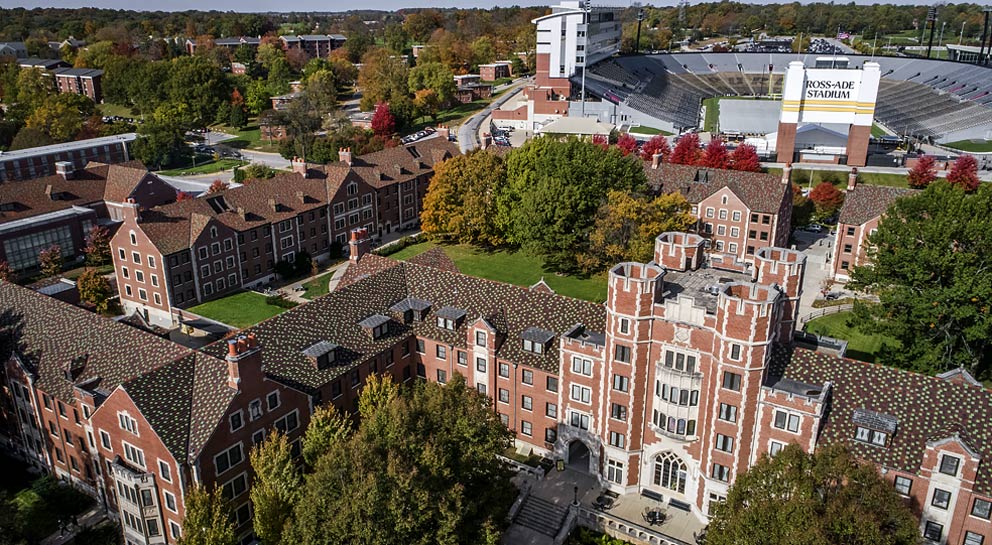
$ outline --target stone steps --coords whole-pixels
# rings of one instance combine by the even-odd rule
[[[560,506],[546,500],[533,496],[528,496],[515,517],[514,523],[551,537],[555,537],[563,525],[568,513],[567,507]]]

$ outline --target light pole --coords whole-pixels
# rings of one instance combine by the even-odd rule
[[[963,21],[961,27],[961,31],[959,37],[959,41],[958,45],[962,45],[963,41],[963,33],[965,28],[966,22],[967,21]]]
[[[938,50],[941,46],[942,42],[942,38],[947,22],[946,24],[946,21],[942,23],[941,31],[939,37],[938,46]]]

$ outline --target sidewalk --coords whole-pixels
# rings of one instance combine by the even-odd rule
[[[45,539],[41,540],[40,545],[61,545],[73,539],[80,530],[94,526],[106,519],[106,515],[101,507],[95,506],[85,513],[78,517],[78,525],[72,527],[63,532],[57,530]]]

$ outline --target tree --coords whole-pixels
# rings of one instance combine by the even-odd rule
[[[64,261],[61,247],[57,243],[40,251],[38,256],[40,271],[44,277],[52,277],[58,275],[62,272]]]
[[[13,270],[7,261],[0,261],[0,282],[12,282],[15,280],[16,276]]]
[[[844,199],[844,194],[831,183],[827,181],[823,181],[818,184],[808,195],[809,200],[814,204],[817,216],[821,219],[831,217],[839,210],[843,203]]]
[[[792,183],[791,185],[793,193],[793,203],[791,225],[795,228],[809,225],[812,220],[815,208],[812,202],[803,194],[802,189],[799,185]]]
[[[595,213],[606,198],[608,190],[641,191],[646,185],[646,177],[640,160],[632,156],[625,157],[615,147],[605,150],[594,144],[573,139],[559,141],[549,138],[529,140],[524,146],[513,151],[507,157],[507,187],[497,198],[497,221],[507,235],[509,242],[519,244],[528,252],[543,257],[547,266],[558,271],[574,270],[577,266],[576,256],[588,246],[588,233],[594,222]]]
[[[32,112],[48,98],[57,94],[54,79],[41,70],[32,68],[30,69],[21,69],[18,74],[16,85],[18,91],[17,98],[17,104],[29,113]]]
[[[187,56],[174,59],[170,69],[168,85],[170,99],[173,104],[186,106],[184,122],[191,128],[204,128],[212,122],[220,104],[231,95],[223,73],[219,67],[203,56]]]
[[[401,24],[397,23],[389,23],[384,30],[384,42],[387,48],[397,54],[402,54],[406,49],[409,37]]]
[[[314,71],[304,82],[304,91],[310,98],[315,108],[322,118],[329,115],[337,108],[337,82],[334,74],[329,69]]]
[[[260,444],[253,447],[250,453],[250,462],[255,475],[250,492],[250,496],[254,511],[253,524],[256,535],[264,543],[281,544],[285,526],[299,497],[303,480],[292,454],[292,447],[286,435],[273,430],[272,434]]]
[[[195,197],[191,193],[183,191],[177,191],[176,196],[176,200],[177,202],[194,199]]]
[[[314,473],[308,476],[283,542],[322,545],[345,543],[377,545],[468,545],[497,543],[503,517],[516,494],[508,470],[496,455],[511,445],[511,434],[498,418],[488,398],[466,385],[463,375],[455,373],[446,385],[422,382],[401,393],[388,376],[379,381],[371,376],[359,400],[360,426],[319,458]]]
[[[352,431],[352,424],[348,417],[329,404],[324,407],[317,408],[311,417],[309,425],[305,433],[302,443],[302,454],[305,462],[311,467],[316,466],[318,460],[335,445],[346,440]]]
[[[244,99],[240,92],[236,88],[231,92],[229,124],[236,129],[242,129],[247,125],[248,119],[248,114]]]
[[[254,115],[258,115],[265,110],[271,108],[271,93],[266,82],[259,80],[254,80],[247,86],[245,97],[245,104],[249,112]]]
[[[237,180],[246,183],[252,180],[263,179],[269,179],[275,177],[276,171],[267,165],[260,163],[252,163],[239,169],[242,174],[244,180]]]
[[[359,107],[364,111],[370,111],[377,103],[386,102],[392,107],[403,101],[409,101],[409,93],[408,70],[407,66],[403,61],[391,57],[387,50],[381,49],[373,49],[364,56],[363,65],[358,76],[358,85],[362,90],[362,98]]]
[[[279,114],[285,124],[287,134],[290,139],[289,143],[293,149],[293,154],[306,160],[310,157],[316,138],[315,132],[321,128],[324,113],[320,109],[320,102],[308,93],[303,93],[291,102],[288,108]]]
[[[989,342],[992,338],[992,272],[985,264],[992,251],[992,242],[986,234],[992,230],[992,184],[982,184],[973,195],[940,179],[919,193],[898,199],[882,218],[875,233],[869,236],[868,264],[853,268],[850,287],[869,291],[878,297],[879,304],[856,304],[853,324],[866,333],[885,335],[898,341],[898,348],[885,346],[877,359],[880,363],[931,374],[963,366],[977,377],[987,370],[992,358]]]
[[[27,126],[41,131],[47,134],[54,143],[71,141],[83,127],[83,121],[95,113],[95,105],[92,100],[85,96],[71,93],[63,93],[46,98],[27,119]]]
[[[274,42],[261,43],[257,49],[255,60],[267,71],[271,71],[276,61],[280,59],[285,59],[285,52],[279,44]]]
[[[147,165],[156,165],[159,169],[164,165],[172,163],[190,154],[190,149],[186,144],[184,139],[186,131],[189,127],[184,120],[189,119],[187,107],[183,104],[164,103],[155,109],[138,128],[139,138],[133,143],[133,155]]]
[[[441,102],[436,92],[431,89],[422,89],[415,92],[413,101],[413,105],[418,116],[428,116],[434,119],[441,106]]]
[[[497,246],[505,243],[505,235],[492,212],[496,207],[497,197],[506,187],[506,164],[502,158],[492,153],[480,151],[475,153],[456,156],[436,166],[425,199],[421,215],[422,229],[430,238],[454,240],[463,243]]]
[[[699,164],[701,159],[700,142],[698,134],[694,133],[686,133],[680,137],[670,157],[669,162],[676,164],[694,165]]]
[[[920,543],[918,521],[890,484],[880,476],[875,466],[861,462],[841,444],[833,444],[816,450],[815,454],[808,454],[793,442],[773,457],[764,456],[752,467],[738,476],[728,492],[726,501],[717,505],[706,534],[706,545],[735,545],[758,542],[769,545],[854,545],[868,543],[883,545],[908,545]]]
[[[10,150],[17,150],[43,146],[53,144],[54,142],[49,135],[39,129],[25,126],[19,130],[13,139],[10,145]]]
[[[211,194],[221,192],[226,190],[229,188],[229,184],[219,179],[213,181],[209,187],[207,192]]]
[[[197,484],[185,495],[185,517],[183,521],[183,533],[178,541],[178,545],[235,545],[237,541],[234,524],[232,520],[230,505],[222,495],[220,488],[216,488],[212,491],[208,491],[201,485]]]
[[[472,55],[472,66],[477,68],[478,65],[492,63],[496,58],[496,50],[492,40],[489,36],[483,35],[477,38],[471,43],[470,47]]]
[[[964,154],[958,157],[952,166],[950,171],[947,176],[947,181],[951,184],[961,187],[966,192],[972,192],[976,190],[980,184],[980,180],[977,173],[978,169],[977,161],[973,155]]]
[[[374,134],[379,137],[386,138],[390,137],[395,133],[396,121],[390,110],[389,103],[381,102],[376,105],[371,122],[371,126]]]
[[[752,172],[760,172],[762,169],[755,147],[749,144],[742,143],[735,149],[730,158],[731,166],[733,170]]]
[[[922,189],[926,187],[937,178],[936,159],[934,156],[924,154],[919,156],[917,162],[909,172],[907,176],[907,181],[910,187],[918,189]]]
[[[433,91],[442,105],[449,103],[453,98],[457,90],[453,72],[446,66],[439,62],[429,62],[420,64],[409,71],[408,80],[410,94],[421,90],[428,89]]]
[[[590,243],[589,251],[579,259],[586,273],[593,273],[620,262],[629,261],[647,263],[653,259],[655,238],[662,233],[672,231],[686,231],[697,221],[690,212],[691,206],[680,193],[663,194],[655,197],[614,190],[609,190],[606,202],[597,211],[594,225],[589,234]]]
[[[87,265],[95,267],[109,263],[111,261],[110,238],[109,229],[95,224],[90,230],[86,237],[86,245],[83,250],[86,255],[86,261]]]
[[[637,140],[632,136],[628,134],[623,134],[618,137],[616,144],[616,146],[621,152],[625,156],[632,154],[637,152],[638,144]]]
[[[375,44],[375,39],[368,27],[360,17],[354,16],[350,16],[344,22],[342,30],[348,38],[345,44],[344,48],[348,55],[349,61],[355,63],[360,61],[363,57]]]
[[[708,168],[721,169],[729,169],[731,165],[731,161],[730,156],[724,143],[721,138],[712,138],[706,147],[702,158],[701,165]]]
[[[664,135],[659,134],[654,136],[642,147],[641,154],[641,158],[644,160],[653,160],[653,156],[658,153],[660,153],[662,162],[667,161],[671,153],[671,151],[667,139]]]
[[[77,278],[77,285],[81,300],[93,304],[98,312],[102,314],[108,311],[111,298],[114,293],[109,281],[104,275],[98,273],[96,269],[88,268]]]

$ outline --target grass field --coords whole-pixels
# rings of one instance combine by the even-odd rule
[[[247,161],[232,159],[211,160],[204,163],[199,163],[194,168],[192,165],[184,167],[165,170],[159,172],[159,174],[170,176],[193,175],[211,174],[232,169],[237,166],[247,165]]]
[[[99,105],[100,112],[105,116],[117,116],[129,118],[136,117],[131,111],[130,107],[122,105],[109,103],[104,103]]]
[[[844,340],[848,342],[847,356],[862,361],[874,362],[883,345],[897,346],[897,341],[881,335],[868,335],[848,325],[847,321],[851,316],[851,312],[841,312],[814,319],[807,323],[805,330],[812,333]]]
[[[228,134],[235,135],[235,139],[228,140],[218,143],[221,145],[239,149],[246,149],[269,152],[277,152],[279,145],[277,141],[272,143],[262,140],[260,128],[257,124],[257,118],[250,118],[247,126],[242,129],[238,129],[225,125],[214,125],[211,130]]]
[[[427,126],[435,126],[439,124],[445,124],[454,126],[459,125],[470,116],[483,109],[498,97],[495,93],[492,98],[486,99],[478,100],[465,104],[460,104],[449,109],[438,112],[436,116],[432,117],[425,116],[415,119],[409,132],[415,132]]]
[[[873,123],[870,133],[872,137],[876,137],[883,136],[887,134],[885,130],[878,125]]]
[[[984,140],[964,140],[945,144],[945,145],[949,147],[963,151],[977,153],[985,153],[992,152],[992,141]]]
[[[663,130],[645,126],[635,126],[630,128],[628,132],[632,134],[649,135],[651,136],[661,134],[666,136],[670,136],[674,134]]]
[[[190,312],[212,319],[237,328],[245,328],[282,313],[287,309],[281,307],[267,304],[264,296],[254,292],[244,291],[189,308]]]
[[[558,276],[553,273],[544,271],[542,259],[517,251],[499,251],[489,252],[466,245],[445,245],[441,247],[460,269],[462,273],[521,286],[531,286],[543,278],[547,284],[559,294],[595,302],[605,301],[607,288],[606,275],[601,274],[586,278],[571,276]],[[399,260],[406,260],[436,246],[432,243],[424,242],[407,247],[388,257]]]
[[[329,282],[331,273],[327,273],[316,277],[301,285],[306,289],[301,296],[307,299],[312,300],[328,293]]]
[[[705,115],[703,127],[703,130],[712,133],[716,133],[718,129],[719,115],[719,103],[720,97],[714,97],[703,100],[703,104],[705,107]]]

